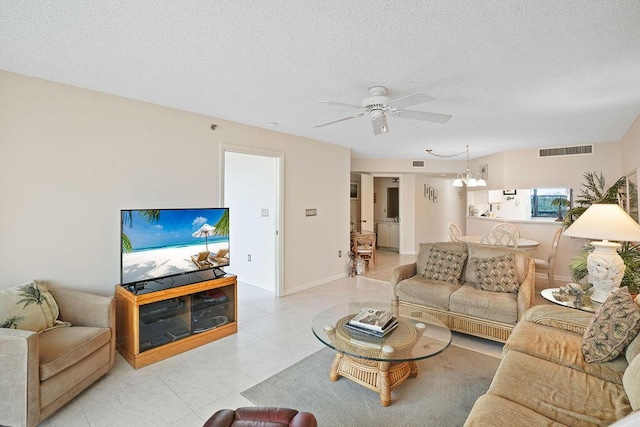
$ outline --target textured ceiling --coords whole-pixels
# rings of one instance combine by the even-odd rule
[[[444,155],[458,153],[469,143],[472,158],[506,150],[619,141],[640,113],[640,1],[636,0],[521,0],[303,1],[193,1],[141,0],[111,1],[46,0],[34,1],[1,0],[0,4],[0,69],[351,147],[353,157],[426,158],[425,148]],[[387,86],[392,99],[421,91],[437,99],[412,109],[453,115],[446,125],[390,117],[388,134],[373,136],[370,120],[366,117],[316,129],[312,126],[352,114],[348,108],[316,103],[325,100],[359,105],[372,85]]]

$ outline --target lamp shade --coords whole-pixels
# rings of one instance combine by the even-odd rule
[[[640,225],[636,222],[617,204],[593,204],[570,226],[565,230],[563,234],[570,237],[578,237],[592,239],[620,241],[640,241]]]

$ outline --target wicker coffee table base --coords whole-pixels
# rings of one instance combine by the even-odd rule
[[[396,387],[402,383],[409,377],[415,377],[418,373],[418,369],[415,361],[407,362],[403,362],[373,361],[345,355],[342,353],[337,353],[332,364],[329,379],[336,382],[340,376],[347,378],[372,390],[379,393],[381,405],[386,407],[390,405],[391,401],[391,391]]]

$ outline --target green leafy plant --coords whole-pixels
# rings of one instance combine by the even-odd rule
[[[134,251],[130,240],[128,236],[124,231],[126,224],[131,228],[133,221],[132,210],[127,211],[122,211],[121,217],[122,227],[121,244],[123,253],[128,253]],[[150,223],[157,223],[160,218],[160,210],[144,210],[140,213],[146,221]]]
[[[558,206],[558,214],[557,221],[563,221],[563,209],[564,207],[568,207],[570,206],[570,202],[564,197],[560,197],[553,199],[551,202],[551,206]]]
[[[617,204],[620,196],[624,194],[623,190],[625,189],[626,177],[621,177],[610,187],[606,189],[605,179],[602,173],[590,172],[585,172],[584,175],[585,182],[576,202],[577,206],[570,208],[566,213],[563,223],[563,227],[568,227],[578,218],[593,204]]]

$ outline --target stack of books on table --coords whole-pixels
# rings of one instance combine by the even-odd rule
[[[350,331],[365,334],[372,337],[381,338],[385,336],[395,329],[398,325],[397,318],[392,313],[388,311],[369,308],[365,308],[351,320],[344,325]]]

